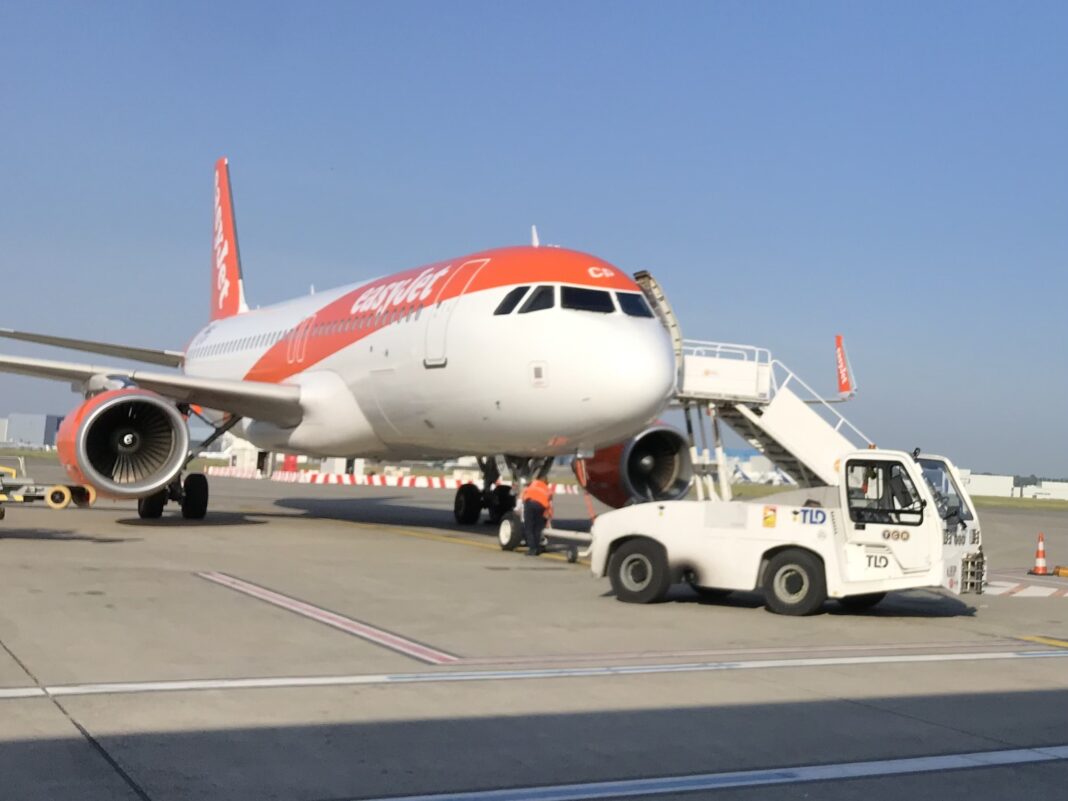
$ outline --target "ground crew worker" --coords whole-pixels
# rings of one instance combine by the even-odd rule
[[[530,483],[522,493],[524,530],[528,556],[538,556],[543,550],[541,543],[542,533],[546,525],[546,519],[552,515],[552,492],[549,486],[543,478],[539,477]]]

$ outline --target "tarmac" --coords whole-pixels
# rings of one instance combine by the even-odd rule
[[[607,582],[554,554],[536,560],[499,550],[492,527],[453,526],[451,491],[293,485],[213,478],[209,519],[190,525],[169,508],[161,521],[140,521],[132,503],[101,502],[92,509],[47,510],[43,505],[11,506],[0,528],[0,799],[280,799],[310,801],[428,796],[439,801],[501,801],[639,797],[736,799],[1063,798],[1068,784],[1068,596],[1068,580],[1027,577],[1038,530],[1044,531],[1051,562],[1068,562],[1068,514],[1048,511],[980,511],[992,579],[1024,587],[1011,594],[954,597],[938,591],[897,592],[868,613],[848,613],[830,601],[819,616],[789,619],[768,613],[756,594],[736,593],[719,602],[703,601],[681,586],[662,605],[636,606],[616,602]],[[561,527],[584,525],[583,499],[571,495],[556,502]],[[1031,586],[1052,586],[1052,593],[1029,595]]]

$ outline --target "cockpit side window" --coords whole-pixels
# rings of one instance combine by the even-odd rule
[[[511,290],[504,298],[494,312],[494,315],[506,315],[512,312],[529,289],[529,286],[520,286]]]
[[[546,285],[537,287],[519,310],[520,314],[553,308],[555,301],[555,291],[553,286]]]
[[[617,292],[616,297],[623,312],[629,316],[652,318],[654,315],[644,297],[641,293],[631,293]]]
[[[561,308],[601,313],[611,313],[616,311],[610,292],[582,287],[564,286],[561,289]]]

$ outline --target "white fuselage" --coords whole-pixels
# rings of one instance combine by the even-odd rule
[[[658,415],[675,385],[674,355],[667,332],[654,316],[631,316],[621,309],[617,293],[639,293],[638,286],[594,257],[558,249],[511,248],[324,292],[214,321],[195,336],[186,352],[185,372],[192,376],[272,381],[300,386],[304,420],[292,429],[252,420],[242,422],[241,434],[263,449],[341,456],[384,455],[400,458],[501,454],[543,456],[588,450],[625,439]],[[556,295],[553,307],[524,313],[494,314],[502,300],[518,286],[552,286]],[[615,309],[608,313],[561,307],[561,285],[593,288],[611,294]]]

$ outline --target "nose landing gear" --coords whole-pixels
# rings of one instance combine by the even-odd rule
[[[498,526],[518,509],[517,494],[535,475],[546,474],[552,463],[552,457],[538,458],[505,456],[504,460],[512,476],[511,486],[496,483],[502,478],[496,457],[480,457],[478,461],[482,477],[481,491],[474,483],[465,484],[458,488],[454,502],[454,517],[459,525],[472,525],[478,522],[482,509],[486,509],[488,521],[491,525]]]

